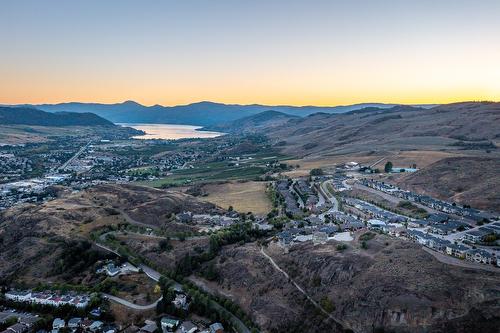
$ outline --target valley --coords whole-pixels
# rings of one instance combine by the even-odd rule
[[[500,261],[498,257],[500,226],[496,185],[498,104],[468,103],[427,109],[408,107],[366,109],[333,115],[315,114],[301,118],[271,112],[215,127],[229,134],[212,138],[134,140],[134,130],[100,131],[98,126],[82,126],[81,133],[65,126],[51,132],[50,127],[39,126],[39,140],[27,140],[21,145],[4,144],[0,150],[4,158],[0,220],[0,283],[9,290],[50,290],[57,293],[67,290],[85,292],[104,313],[106,322],[119,328],[146,323],[153,318],[193,323],[202,330],[217,322],[235,332],[383,332],[461,332],[462,327],[493,333],[498,324]],[[483,117],[480,134],[467,124],[470,117]],[[7,292],[2,305],[21,308],[19,303]],[[465,119],[452,119],[450,112],[460,112]]]

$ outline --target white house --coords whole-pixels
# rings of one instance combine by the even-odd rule
[[[64,320],[60,318],[55,318],[53,322],[53,328],[54,330],[58,330],[64,328],[66,325],[65,320]]]

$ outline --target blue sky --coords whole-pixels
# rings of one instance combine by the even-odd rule
[[[500,0],[467,1],[452,0],[428,1],[333,1],[278,1],[274,0],[234,1],[26,1],[0,1],[0,41],[2,48],[0,59],[0,103],[32,103],[76,101],[114,102],[131,99],[147,104],[172,105],[204,100],[232,103],[244,103],[337,105],[368,101],[407,103],[426,103],[478,99],[500,99]]]

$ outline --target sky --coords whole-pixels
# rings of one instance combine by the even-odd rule
[[[348,0],[213,0],[139,1],[117,0],[45,1],[0,0],[0,104],[53,103],[74,101],[110,103],[133,100],[146,105],[175,105],[207,100],[217,102],[242,104],[341,105],[365,102],[407,103],[444,103],[469,100],[500,100],[500,0],[494,0]]]

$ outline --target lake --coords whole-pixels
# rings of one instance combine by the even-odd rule
[[[201,127],[197,126],[173,124],[159,124],[137,123],[120,123],[121,126],[131,127],[135,129],[145,131],[145,135],[134,136],[135,139],[169,139],[171,140],[193,138],[214,138],[225,134],[225,133],[206,131],[198,131]]]

